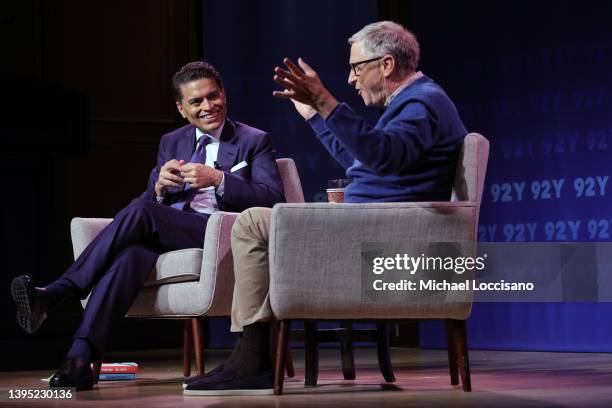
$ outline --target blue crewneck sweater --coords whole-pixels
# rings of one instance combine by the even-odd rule
[[[350,203],[369,202],[442,201],[450,199],[459,152],[467,132],[453,103],[442,89],[428,77],[423,76],[398,93],[373,128],[365,120],[344,103],[339,104],[325,121],[319,114],[308,120],[318,138],[329,152],[346,170],[346,175],[353,180],[345,191],[345,201]]]

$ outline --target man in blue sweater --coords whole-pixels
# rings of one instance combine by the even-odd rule
[[[449,200],[460,148],[467,132],[453,103],[439,85],[418,71],[419,45],[414,35],[398,24],[384,21],[367,25],[351,37],[349,84],[354,86],[366,105],[386,109],[373,128],[346,104],[338,102],[325,87],[314,70],[300,58],[297,65],[285,57],[286,70],[276,66],[274,80],[286,89],[272,92],[274,96],[291,100],[302,117],[307,120],[321,142],[335,159],[346,169],[346,173],[352,180],[345,193],[345,203]],[[243,335],[227,361],[207,374],[185,381],[185,395],[221,395],[272,394],[273,374],[269,349],[270,321],[273,316],[269,301],[268,241],[271,209],[265,208],[250,208],[237,218],[232,231],[232,247],[234,259],[235,283],[232,310],[232,331],[242,331]]]

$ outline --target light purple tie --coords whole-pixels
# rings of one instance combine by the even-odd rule
[[[206,146],[211,140],[209,136],[204,133],[198,140],[196,148],[190,159],[190,163],[198,163],[205,164],[206,160]],[[181,210],[183,210],[189,202],[193,200],[193,199],[197,193],[197,189],[190,189],[188,183],[183,184],[183,190],[187,192],[184,199],[175,203],[171,204],[171,207]]]

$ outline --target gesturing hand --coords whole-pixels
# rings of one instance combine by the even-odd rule
[[[179,160],[173,159],[166,162],[161,168],[159,174],[158,179],[155,185],[155,192],[157,196],[164,196],[166,192],[168,187],[173,187],[182,188],[183,184],[183,179],[180,175],[180,167],[184,164],[184,160]]]
[[[223,172],[206,165],[198,163],[186,163],[180,167],[183,177],[183,181],[190,184],[190,189],[195,189],[204,188],[212,186],[219,187],[221,181],[223,177]]]
[[[275,72],[274,81],[281,85],[285,88],[284,91],[274,91],[272,95],[285,99],[291,99],[294,103],[299,113],[306,118],[310,114],[312,117],[312,112],[299,104],[307,105],[318,112],[325,118],[329,115],[338,104],[338,102],[325,87],[321,81],[316,71],[300,58],[298,60],[299,67],[292,62],[289,58],[284,58],[283,61],[288,70],[283,69],[279,67],[275,67]]]

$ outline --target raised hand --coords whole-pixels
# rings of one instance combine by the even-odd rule
[[[282,91],[274,91],[273,95],[280,98],[292,100],[300,114],[305,117],[308,115],[312,116],[312,111],[298,104],[306,105],[320,113],[325,118],[329,115],[338,104],[338,102],[325,87],[314,69],[308,65],[305,61],[300,58],[298,60],[299,67],[288,58],[284,58],[283,62],[287,66],[288,70],[279,67],[275,67],[275,72],[274,81],[286,88]]]

